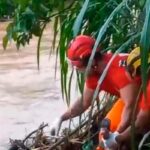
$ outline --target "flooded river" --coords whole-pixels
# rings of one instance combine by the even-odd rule
[[[9,138],[16,139],[21,139],[25,137],[30,132],[35,129],[43,122],[50,124],[54,119],[56,117],[66,109],[66,105],[63,101],[61,95],[60,82],[59,71],[58,71],[55,79],[55,55],[49,57],[49,50],[51,45],[51,41],[52,33],[49,27],[44,34],[41,47],[40,69],[38,72],[37,66],[36,53],[37,39],[35,38],[31,41],[30,45],[17,51],[15,45],[12,43],[10,44],[5,52],[2,48],[2,37],[5,33],[4,31],[5,27],[5,23],[0,23],[0,132],[0,150],[7,150],[9,145]]]

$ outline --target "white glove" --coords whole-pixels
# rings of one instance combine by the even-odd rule
[[[107,149],[111,150],[112,149],[116,149],[117,147],[116,137],[120,134],[116,131],[117,132],[111,133],[113,132],[109,132],[109,138],[108,139],[104,139],[104,137],[102,140],[104,144],[104,147]]]
[[[61,129],[62,119],[60,118],[56,118],[54,122],[50,125],[50,134],[53,135],[58,135],[59,133],[60,127]]]

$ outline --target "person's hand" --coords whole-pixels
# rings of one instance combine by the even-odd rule
[[[103,137],[102,142],[103,140],[104,146],[105,148],[110,150],[112,149],[114,149],[112,150],[117,149],[118,145],[116,141],[116,137],[120,134],[117,132],[113,132],[115,133],[109,132],[109,138],[108,139],[104,139]]]
[[[59,133],[60,127],[61,129],[62,119],[60,118],[56,118],[54,122],[50,125],[50,134],[53,135],[58,135]]]

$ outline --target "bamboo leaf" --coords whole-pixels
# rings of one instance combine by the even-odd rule
[[[40,46],[43,33],[44,30],[46,26],[46,23],[44,24],[42,29],[38,40],[37,51],[37,60],[38,68],[39,70],[40,58]]]
[[[71,90],[71,83],[73,82],[71,82],[73,78],[73,75],[74,71],[73,69],[70,75],[69,81],[68,92],[68,98],[70,101],[71,94],[70,96]]]
[[[73,35],[75,38],[76,34],[77,36],[80,30],[81,25],[83,18],[88,6],[89,2],[89,0],[85,0],[85,1],[81,10],[78,16],[77,15],[77,19],[75,21],[73,28]]]
[[[8,44],[8,36],[6,36],[8,35],[4,36],[3,41],[3,47],[5,50]]]
[[[145,5],[146,7],[146,15],[145,20],[142,31],[141,36],[140,44],[141,52],[141,64],[142,80],[142,86],[144,91],[146,91],[146,87],[148,76],[147,69],[148,71],[148,59],[150,47],[150,29],[149,31],[150,27],[150,1],[148,0],[147,1]]]
[[[67,79],[68,65],[66,61],[65,62],[63,69],[64,77],[63,75],[64,79],[63,77],[64,81],[63,80],[64,84],[64,90],[66,98],[67,105],[69,106],[70,104],[70,99],[68,98],[67,85]]]
[[[83,93],[84,79],[84,78],[83,74],[81,74],[77,72],[77,78],[79,90],[81,94]]]
[[[64,74],[62,68],[61,70],[61,90],[63,100],[64,98],[64,87],[63,76]]]
[[[53,37],[52,48],[54,52],[56,41],[56,39],[58,31],[57,32],[58,24],[58,17],[57,15],[54,21],[54,28],[53,26],[54,30],[54,34]]]

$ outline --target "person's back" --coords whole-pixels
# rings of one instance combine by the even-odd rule
[[[129,84],[136,84],[138,87],[140,83],[140,78],[132,79],[127,73],[125,69],[126,65],[126,60],[128,56],[128,54],[118,54],[114,59],[111,64],[103,81],[99,88],[101,90],[103,90],[113,95],[120,97],[120,89],[124,87]],[[100,77],[103,72],[98,72],[96,69],[96,72],[94,72],[88,76],[85,82],[86,82],[86,86],[91,89],[95,90],[97,86],[98,82],[98,81]],[[101,61],[103,61],[105,65],[106,68],[106,66],[111,59],[113,55],[113,54],[108,53],[110,54],[105,53],[107,54],[103,54],[102,58],[101,56]]]

